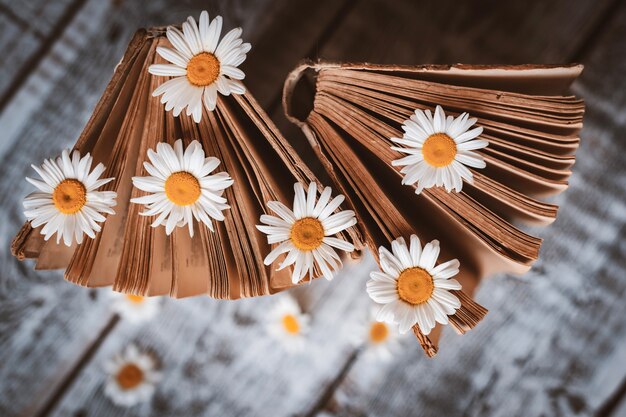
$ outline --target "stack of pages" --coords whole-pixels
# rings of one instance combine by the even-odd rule
[[[110,215],[95,238],[68,247],[51,239],[46,242],[38,229],[33,229],[27,221],[13,243],[13,253],[20,259],[35,257],[37,269],[65,269],[66,280],[89,287],[113,286],[113,290],[143,295],[167,295],[178,297],[206,294],[215,298],[232,299],[270,294],[292,286],[290,267],[277,271],[276,264],[264,265],[263,259],[271,250],[267,237],[256,228],[268,201],[290,201],[293,197],[293,183],[307,184],[317,180],[280,133],[249,92],[219,97],[215,112],[205,110],[200,124],[183,112],[176,118],[151,93],[167,79],[150,75],[147,68],[153,63],[166,63],[155,51],[158,46],[171,46],[162,29],[137,31],[74,149],[91,154],[95,163],[104,163],[107,175],[116,179],[102,188],[117,192],[116,215]],[[186,228],[177,228],[167,237],[164,227],[151,228],[152,216],[139,216],[144,207],[129,200],[146,194],[132,186],[131,177],[147,175],[143,163],[148,149],[154,149],[159,142],[173,144],[180,137],[186,147],[194,138],[200,142],[206,154],[216,157],[222,162],[219,169],[228,172],[237,186],[226,189],[225,196],[232,207],[224,212],[225,221],[215,223],[215,232],[211,232],[202,222],[194,222],[195,233],[192,238]],[[355,227],[340,234],[359,249],[362,245]]]
[[[567,188],[578,144],[584,109],[583,101],[565,93],[581,71],[583,66],[426,66],[414,67],[304,62],[292,72],[285,83],[283,102],[288,118],[301,127],[337,188],[346,196],[356,213],[358,224],[372,253],[377,254],[380,246],[388,247],[396,237],[417,234],[422,241],[440,240],[442,259],[458,258],[461,272],[455,277],[462,285],[464,291],[471,294],[481,277],[499,272],[524,273],[538,257],[541,239],[521,231],[517,224],[547,225],[555,219],[558,207],[542,200]],[[488,147],[474,151],[484,158],[486,165],[483,169],[469,168],[473,175],[473,183],[464,182],[461,192],[448,192],[442,187],[427,188],[416,194],[416,185],[402,185],[403,175],[392,162],[407,155],[397,151],[398,143],[391,138],[403,138],[402,125],[418,110],[433,111],[437,105],[443,107],[446,115],[453,116],[468,112],[484,130],[480,138],[489,141]],[[484,313],[479,306],[463,302],[469,310],[467,319],[455,324],[451,316],[451,324],[460,331],[473,325]],[[301,103],[313,103],[308,108]]]

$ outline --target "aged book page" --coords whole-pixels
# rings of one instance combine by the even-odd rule
[[[424,241],[441,240],[442,259],[458,258],[461,264],[459,279],[466,294],[471,294],[481,278],[499,272],[524,273],[538,257],[541,239],[527,234],[518,227],[520,223],[547,225],[555,219],[558,207],[541,199],[566,189],[578,145],[584,107],[583,101],[565,93],[570,84],[581,73],[582,66],[422,66],[410,67],[305,62],[294,70],[285,82],[283,105],[290,120],[300,126],[326,169],[353,206],[367,244],[375,255],[379,246],[387,246],[395,238],[415,233]],[[486,169],[469,168],[474,177],[473,183],[465,183],[461,192],[448,192],[441,187],[426,188],[418,196],[414,192],[415,186],[402,185],[403,174],[391,162],[404,156],[391,147],[397,145],[390,139],[404,136],[400,126],[417,110],[433,109],[439,104],[450,117],[467,111],[483,129],[481,138],[489,140],[489,146],[477,151],[486,161]],[[463,305],[452,320],[453,326],[461,332],[473,327],[486,312],[465,294],[460,297]],[[417,336],[427,353],[436,348],[437,332],[429,336]],[[293,103],[312,103],[309,109],[295,108]],[[293,97],[313,90],[307,98]]]
[[[217,298],[232,299],[270,294],[293,286],[290,268],[276,270],[284,255],[270,265],[264,265],[263,259],[272,249],[265,235],[256,229],[261,214],[269,214],[266,203],[273,199],[291,205],[294,184],[316,182],[321,193],[323,186],[280,133],[249,92],[242,95],[220,96],[214,112],[205,110],[200,124],[184,114],[175,117],[150,93],[168,79],[150,75],[146,69],[152,64],[165,62],[156,52],[157,46],[171,46],[161,30],[139,30],[131,42],[76,146],[82,153],[91,152],[96,163],[102,162],[115,180],[104,187],[118,194],[116,215],[109,215],[97,237],[68,248],[53,241],[44,242],[42,236],[27,223],[16,237],[12,250],[18,258],[36,258],[38,269],[66,268],[65,276],[69,281],[86,286],[113,286],[113,290],[142,295],[169,295],[176,298],[204,294]],[[146,194],[132,186],[132,177],[148,175],[143,165],[147,152],[161,142],[172,144],[179,138],[187,145],[197,139],[208,156],[216,156],[222,162],[216,172],[225,170],[238,185],[224,190],[231,209],[226,210],[224,222],[214,222],[215,233],[196,221],[192,238],[186,228],[176,228],[168,237],[162,227],[151,228],[153,217],[140,216],[143,208],[129,200]],[[359,249],[365,245],[358,229],[351,228],[340,235]],[[322,275],[316,268],[315,276]]]

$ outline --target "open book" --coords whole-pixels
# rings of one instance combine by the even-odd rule
[[[376,256],[379,246],[389,247],[391,241],[415,233],[424,241],[439,239],[444,259],[458,258],[461,266],[457,278],[466,293],[471,294],[481,277],[498,272],[523,273],[538,257],[541,239],[523,232],[516,225],[520,223],[547,225],[555,219],[558,207],[540,199],[562,191],[567,187],[578,143],[584,110],[583,101],[565,92],[582,70],[580,65],[556,66],[423,66],[413,67],[305,62],[295,69],[285,82],[283,102],[288,117],[302,129],[339,191],[344,194],[354,210],[367,245]],[[402,172],[391,162],[405,156],[391,147],[397,145],[390,138],[402,138],[401,125],[418,109],[434,110],[437,105],[442,106],[448,116],[468,112],[484,130],[481,137],[490,143],[487,147],[477,151],[487,164],[483,170],[472,169],[473,184],[465,182],[461,192],[448,192],[441,187],[426,188],[417,195],[414,186],[402,185]],[[486,311],[462,294],[458,294],[463,306],[450,321],[460,333],[476,324]],[[432,353],[432,342],[422,335],[417,335],[428,354]]]
[[[299,158],[249,92],[241,95],[220,96],[214,112],[204,111],[201,123],[197,124],[183,113],[175,118],[151,93],[168,78],[149,75],[148,68],[151,64],[165,62],[156,52],[157,46],[170,46],[163,29],[138,30],[75,146],[83,154],[90,152],[96,162],[107,166],[107,175],[116,179],[102,188],[117,192],[116,215],[110,215],[95,238],[67,247],[52,240],[45,242],[39,230],[26,223],[14,240],[12,251],[19,259],[36,258],[38,269],[65,269],[66,280],[89,287],[112,286],[114,290],[141,295],[167,295],[182,297],[204,294],[217,298],[231,299],[269,294],[292,286],[290,268],[276,271],[277,262],[267,267],[262,261],[271,249],[265,235],[255,228],[269,200],[288,201],[293,197],[293,183],[318,181]],[[225,221],[216,223],[213,233],[202,222],[194,222],[195,232],[193,238],[185,228],[177,228],[168,237],[163,227],[152,228],[150,217],[140,216],[141,205],[129,203],[131,198],[140,197],[146,194],[132,186],[131,177],[147,175],[143,164],[148,149],[154,149],[159,142],[173,143],[181,137],[186,145],[197,138],[205,153],[222,161],[220,168],[228,172],[238,186],[226,189],[225,195],[232,208],[224,212]],[[360,249],[363,245],[356,229],[351,228],[341,236]]]

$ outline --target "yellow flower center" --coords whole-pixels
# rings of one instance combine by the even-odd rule
[[[288,314],[283,317],[282,322],[284,328],[287,333],[292,334],[298,334],[300,330],[300,326],[298,321],[296,317],[292,314]]]
[[[290,238],[295,247],[303,251],[310,251],[318,248],[321,244],[324,237],[324,229],[321,222],[317,219],[308,217],[297,220],[292,226],[290,233]]]
[[[203,52],[191,58],[187,65],[187,77],[190,83],[196,86],[206,86],[211,84],[217,80],[220,72],[220,63],[216,56],[211,53]]]
[[[450,165],[454,159],[457,153],[457,147],[455,142],[451,137],[444,133],[435,133],[427,138],[423,145],[422,151],[425,161],[432,166],[437,167],[444,167]]]
[[[75,179],[66,179],[58,184],[53,191],[52,195],[52,199],[55,206],[59,211],[65,214],[76,214],[85,205],[87,197],[87,192],[85,186],[79,181]]]
[[[135,304],[140,304],[144,302],[144,297],[142,296],[130,294],[125,294],[126,298],[132,303]]]
[[[369,335],[370,341],[374,343],[381,343],[385,341],[389,335],[389,331],[388,327],[385,323],[379,322],[373,322],[371,325]]]
[[[423,303],[430,299],[434,289],[434,282],[432,276],[424,269],[417,267],[413,267],[403,270],[400,274],[397,280],[397,287],[399,298],[404,301],[410,304],[415,305]]]
[[[195,203],[201,195],[201,191],[200,184],[196,177],[189,173],[184,171],[180,171],[170,175],[165,182],[165,192],[168,199],[178,206],[186,206]]]
[[[125,390],[132,389],[136,387],[142,382],[144,378],[144,374],[142,370],[135,364],[130,363],[123,366],[118,372],[116,376],[117,383],[121,388]]]

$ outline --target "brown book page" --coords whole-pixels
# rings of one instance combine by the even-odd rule
[[[114,285],[114,290],[142,295],[163,295],[170,293],[172,281],[171,258],[169,241],[166,237],[164,231],[150,226],[153,219],[139,215],[145,208],[136,204],[129,204],[128,209],[128,218],[136,220],[127,222],[124,232],[123,246]],[[144,176],[148,173],[142,165],[146,159],[148,149],[155,149],[157,144],[164,135],[165,116],[162,110],[162,105],[157,98],[149,97],[146,101],[146,111],[144,120],[137,120],[143,127],[143,132],[132,176]],[[150,83],[147,93],[155,89],[165,81],[160,77],[150,77]],[[141,197],[148,194],[134,187],[131,192],[131,198]],[[157,42],[158,47],[158,40],[148,39],[152,43]]]
[[[142,135],[143,125],[134,123],[135,120],[144,120],[149,83],[147,73],[146,56],[155,53],[155,47],[147,42],[143,48],[143,57],[131,70],[133,74],[129,78],[114,108],[114,116],[109,118],[94,150],[94,157],[101,152],[110,157],[105,174],[115,177],[115,180],[105,185],[103,190],[113,190],[117,192],[116,214],[108,217],[96,239],[89,239],[79,248],[66,272],[66,278],[71,281],[91,286],[112,285],[115,279],[123,245],[123,239],[132,184],[130,178],[137,160]],[[126,94],[130,95],[130,100],[126,106]],[[121,126],[118,125],[121,118]]]
[[[384,131],[390,129],[382,124],[378,125],[372,122],[369,128],[363,124],[366,117],[363,113],[344,102],[338,107],[336,99],[331,99],[325,95],[319,95],[315,105],[329,119],[341,126],[343,130],[348,132],[371,152],[386,161],[387,169],[393,172],[398,179],[390,184],[400,185],[401,175],[398,170],[391,166],[390,161],[401,156],[391,149],[391,142],[386,138],[398,136],[399,132],[390,131],[388,135]],[[502,240],[502,248],[497,250],[508,257],[518,257],[519,252],[525,252],[528,248],[525,241],[523,245],[515,238],[516,230],[509,228],[487,210],[461,193],[447,193],[436,188],[423,190],[424,196],[434,196],[436,201],[454,211],[453,218],[461,221],[473,230],[476,221],[481,221],[481,233],[490,236],[486,240],[492,244]],[[524,263],[528,262],[525,255],[518,260]],[[476,218],[478,212],[484,213],[483,217]],[[345,108],[349,110],[344,115],[340,109]],[[527,254],[532,257],[536,250],[535,249]],[[375,125],[381,130],[372,130]],[[495,239],[495,236],[501,236],[503,239]]]
[[[540,201],[537,197],[554,194],[566,188],[578,143],[584,108],[583,101],[563,93],[580,73],[582,66],[423,66],[411,67],[358,64],[309,63],[302,64],[287,77],[283,93],[283,103],[288,118],[301,128],[325,168],[356,210],[360,228],[372,251],[398,237],[416,233],[425,241],[438,237],[448,253],[460,260],[462,267],[459,279],[470,294],[481,277],[496,272],[525,272],[537,257],[541,240],[518,229],[510,222],[518,220],[533,224],[548,224],[556,218],[557,206]],[[483,137],[490,141],[490,146],[479,151],[487,163],[487,169],[473,170],[474,184],[465,183],[461,193],[450,193],[434,186],[416,197],[411,188],[401,184],[402,174],[390,162],[404,155],[390,149],[395,145],[389,138],[402,136],[401,125],[417,109],[433,109],[439,103],[450,117],[468,110],[484,129]],[[474,326],[486,313],[465,294],[457,294],[469,307],[451,319],[452,326],[461,333]],[[315,84],[312,110],[305,113],[292,106],[292,98],[297,84],[304,79]],[[435,354],[439,328],[428,338],[416,330],[416,336],[429,355]]]
[[[583,66],[578,64],[558,65],[536,65],[532,64],[518,65],[471,65],[465,64],[443,65],[382,65],[366,63],[344,63],[304,61],[301,66],[312,68],[316,70],[335,68],[377,72],[385,74],[392,73],[409,78],[443,83],[453,85],[487,89],[545,96],[563,95],[583,70]]]
[[[44,269],[55,269],[78,265],[71,259],[80,258],[79,254],[88,251],[92,244],[95,242],[91,239],[86,238],[81,245],[74,245],[70,248],[64,247],[64,245],[58,245],[53,241],[49,241],[43,246],[39,255],[38,264],[37,268]],[[115,176],[114,169],[115,162],[109,158],[111,152],[112,142],[103,141],[95,142],[94,137],[104,134],[115,134],[111,131],[116,128],[106,128],[116,124],[114,119],[107,119],[103,127],[102,133],[93,131],[82,135],[77,146],[80,146],[81,153],[91,152],[94,159],[94,166],[99,163],[103,163],[107,168],[103,175],[108,175]],[[85,285],[86,281],[85,275],[81,274],[77,277],[72,276],[69,267],[65,277],[74,282]],[[140,70],[137,65],[133,65],[134,71],[131,71],[127,77],[119,77],[125,81],[132,80],[139,76]],[[123,90],[114,102],[126,100],[130,92],[127,85],[127,94],[122,94]],[[104,190],[111,190],[115,186],[115,180],[101,188]],[[92,119],[94,129],[101,125],[96,118]],[[137,56],[141,59],[142,53],[146,48],[141,48]],[[136,58],[133,62],[142,65]],[[112,89],[114,92],[118,89]]]

